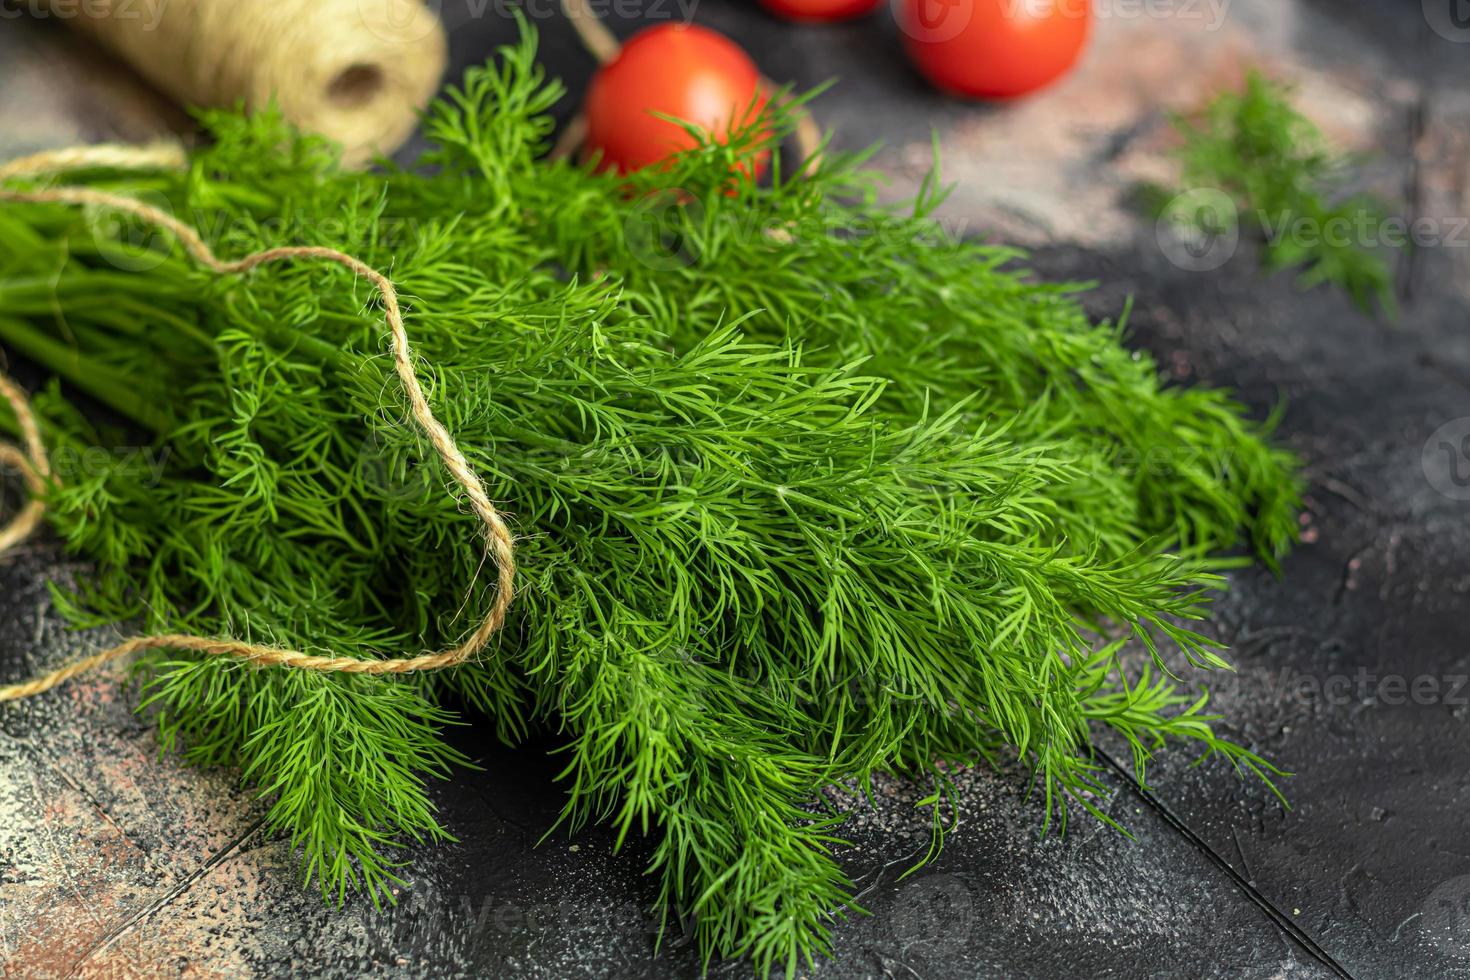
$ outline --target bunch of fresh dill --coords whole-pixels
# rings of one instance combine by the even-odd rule
[[[1349,172],[1346,160],[1332,151],[1320,130],[1291,104],[1289,90],[1258,72],[1250,73],[1243,91],[1220,93],[1196,117],[1178,116],[1173,122],[1184,140],[1180,150],[1185,187],[1221,189],[1235,201],[1239,214],[1262,238],[1261,262],[1268,270],[1299,269],[1298,282],[1303,289],[1326,283],[1342,289],[1367,313],[1376,306],[1392,318],[1396,313],[1391,270],[1380,253],[1397,245],[1380,201],[1367,194],[1345,194],[1342,189]]]
[[[860,159],[830,153],[808,174],[773,173],[764,187],[731,176],[734,157],[789,128],[781,111],[728,146],[704,145],[662,172],[619,178],[543,158],[560,87],[543,79],[529,35],[435,104],[425,122],[433,147],[414,169],[343,173],[324,144],[290,133],[272,116],[210,115],[216,139],[183,173],[91,173],[72,178],[165,204],[228,257],[277,243],[330,245],[392,274],[435,409],[516,524],[523,590],[491,656],[449,673],[374,677],[248,667],[228,660],[156,653],[145,660],[146,698],[166,741],[195,762],[236,765],[270,802],[269,825],[290,835],[323,892],[387,894],[401,840],[443,838],[425,782],[465,760],[440,738],[456,704],[470,704],[510,743],[543,729],[563,738],[568,825],[609,821],[620,834],[654,834],[663,915],[692,915],[705,957],[748,954],[763,972],[811,959],[852,892],[833,854],[840,815],[822,812],[821,788],[884,770],[929,774],[937,763],[1010,756],[1034,768],[1051,813],[1076,805],[1102,818],[1090,738],[1107,727],[1131,743],[1139,773],[1164,738],[1181,737],[1258,774],[1270,766],[1213,732],[1202,705],[1155,672],[1126,677],[1117,655],[1123,639],[1177,645],[1197,666],[1222,667],[1214,643],[1188,628],[1219,583],[1202,561],[1247,533],[1268,561],[1290,543],[1297,492],[1292,464],[1223,392],[1163,387],[1152,359],[1120,344],[1121,326],[1091,322],[1064,285],[1037,284],[1011,265],[1017,253],[945,238],[925,215],[939,200],[931,183],[907,213],[877,206]],[[21,205],[0,210],[0,342],[65,379],[38,398],[52,444],[118,446],[146,431],[167,464],[148,480],[122,455],[49,491],[52,525],[99,573],[85,590],[56,596],[73,621],[240,637],[369,658],[439,647],[475,622],[486,606],[474,519],[451,494],[447,474],[405,420],[373,290],[339,267],[289,263],[218,279],[133,222],[59,206]],[[127,421],[110,427],[68,399],[84,392]]]

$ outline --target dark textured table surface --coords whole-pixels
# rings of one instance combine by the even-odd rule
[[[1029,245],[1042,275],[1104,282],[1087,300],[1098,316],[1115,316],[1132,295],[1131,342],[1155,351],[1180,381],[1232,386],[1260,414],[1287,399],[1281,437],[1308,461],[1310,483],[1302,544],[1276,578],[1260,569],[1237,572],[1212,618],[1240,670],[1215,686],[1231,734],[1297,773],[1286,785],[1291,811],[1223,766],[1168,752],[1152,768],[1153,796],[1119,778],[1105,808],[1133,831],[1132,839],[1079,820],[1064,837],[1039,838],[1040,809],[1019,772],[963,772],[959,827],[933,866],[899,881],[929,832],[909,805],[919,792],[894,782],[854,818],[846,861],[872,914],[836,928],[836,956],[811,972],[820,977],[1470,977],[1470,454],[1470,231],[1470,30],[1453,30],[1454,1],[1100,0],[1099,33],[1082,69],[1048,94],[999,110],[938,98],[906,69],[887,19],[822,29],[777,23],[750,5],[705,0],[694,16],[738,38],[773,77],[805,84],[841,77],[815,110],[846,147],[886,140],[876,159],[900,196],[927,167],[930,130],[938,131],[947,179],[959,184],[941,217],[955,231]],[[600,831],[538,842],[561,805],[553,764],[537,746],[504,752],[471,727],[458,740],[484,766],[436,789],[446,824],[462,843],[410,854],[413,889],[388,913],[358,902],[334,911],[298,887],[289,849],[261,832],[261,811],[225,772],[196,772],[164,756],[111,674],[0,711],[0,962],[19,976],[235,975],[293,970],[315,976],[694,977],[699,963],[677,936],[655,959],[638,847],[616,856]],[[1372,321],[1330,292],[1298,292],[1289,276],[1261,277],[1249,241],[1219,271],[1195,273],[1174,265],[1128,203],[1137,180],[1168,176],[1166,109],[1193,106],[1255,64],[1296,81],[1302,105],[1341,146],[1363,153],[1362,181],[1434,227],[1440,243],[1402,254],[1396,273],[1404,314],[1394,326]],[[6,19],[0,26],[0,156],[84,140],[144,137],[180,123],[177,114],[56,25]],[[45,579],[87,574],[44,539],[0,563],[0,676],[24,676],[106,638],[66,634],[49,608]],[[515,29],[492,5],[443,0],[457,67],[481,60]],[[593,66],[558,18],[538,17],[547,64],[579,92]],[[715,975],[748,975],[737,962],[714,967]]]

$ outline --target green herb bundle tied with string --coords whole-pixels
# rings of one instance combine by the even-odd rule
[[[1269,562],[1291,541],[1297,495],[1293,461],[1221,391],[1164,387],[1152,359],[1121,344],[1119,326],[1089,320],[1068,286],[1033,282],[1012,251],[947,239],[927,216],[939,199],[932,181],[906,210],[878,206],[861,159],[828,152],[808,173],[773,172],[763,186],[731,176],[733,160],[790,129],[780,107],[750,133],[682,155],[667,170],[615,177],[544,157],[561,88],[541,77],[530,37],[466,76],[426,117],[430,150],[408,171],[342,172],[326,146],[290,132],[271,116],[209,115],[215,139],[180,171],[85,171],[65,179],[166,207],[227,258],[282,244],[340,249],[393,279],[427,399],[515,531],[519,590],[507,624],[475,660],[449,671],[379,676],[268,668],[176,650],[144,653],[142,703],[189,761],[235,766],[269,803],[269,823],[299,847],[307,877],[334,899],[362,890],[379,899],[403,876],[400,844],[444,837],[426,782],[467,761],[441,735],[465,710],[511,744],[543,731],[561,740],[568,827],[595,821],[653,840],[662,916],[690,916],[705,958],[748,954],[760,970],[793,971],[823,949],[852,889],[839,864],[841,815],[823,810],[821,789],[890,770],[931,777],[937,764],[1011,758],[1033,768],[1051,814],[1098,810],[1093,736],[1109,728],[1130,743],[1139,773],[1165,739],[1184,739],[1264,777],[1270,765],[1215,733],[1203,703],[1156,669],[1128,677],[1118,656],[1123,642],[1174,645],[1201,669],[1224,667],[1215,643],[1190,628],[1220,583],[1207,558],[1246,539]],[[113,623],[369,658],[447,647],[480,622],[495,597],[473,514],[410,415],[388,351],[378,293],[341,264],[280,263],[219,277],[144,223],[93,210],[29,202],[0,206],[0,344],[62,379],[34,399],[53,448],[151,444],[162,465],[143,480],[130,454],[43,490],[50,526],[98,574],[57,601],[77,625]]]

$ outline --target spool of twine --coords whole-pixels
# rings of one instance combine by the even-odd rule
[[[342,143],[345,161],[353,165],[398,148],[414,128],[418,113],[436,91],[447,62],[447,40],[441,23],[421,0],[131,0],[99,0],[91,4],[69,4],[66,22],[113,51],[164,93],[187,106],[260,108],[274,98],[289,122]]]

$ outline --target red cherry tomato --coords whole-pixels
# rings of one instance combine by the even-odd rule
[[[680,126],[654,114],[659,113],[699,125],[723,143],[731,131],[749,122],[764,104],[758,68],[742,49],[721,34],[692,25],[661,25],[639,32],[623,45],[617,57],[601,67],[593,77],[585,103],[588,130],[585,149],[602,153],[600,168],[624,173],[663,161],[675,153],[696,146],[696,140]],[[753,168],[759,173],[762,161],[756,160]]]
[[[1077,60],[1089,35],[1092,17],[1090,0],[896,0],[898,18],[908,55],[922,73],[939,88],[964,96],[998,99],[1012,98],[1040,89],[1063,75]]]
[[[846,20],[870,14],[883,4],[883,0],[760,0],[762,6],[774,14],[790,20],[810,22],[826,22]]]

